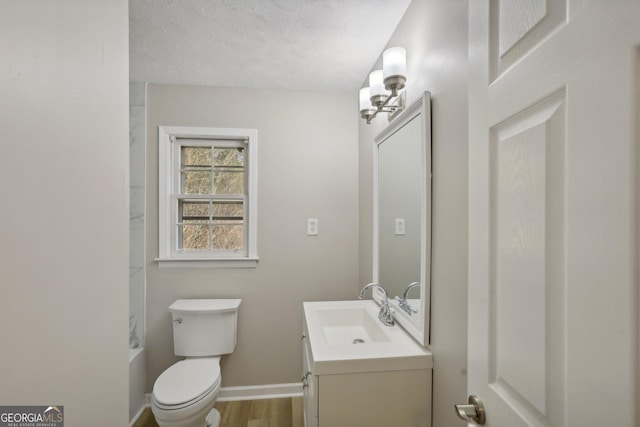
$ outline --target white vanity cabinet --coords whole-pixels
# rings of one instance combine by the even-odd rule
[[[303,326],[303,371],[304,415],[306,427],[387,427],[392,426],[415,427],[431,427],[432,354],[417,344],[397,325],[388,329],[382,329],[377,342],[369,342],[370,335],[357,326],[350,325],[344,326],[346,319],[344,306],[329,312],[325,320],[309,319],[315,316],[313,305],[333,307],[342,303],[356,304],[377,315],[377,306],[371,300],[341,302],[305,303],[305,320]],[[349,333],[364,337],[365,342],[354,344]]]
[[[303,344],[303,372],[302,376],[303,392],[303,403],[305,427],[318,427],[318,409],[317,388],[318,382],[313,372],[313,364],[312,355],[308,338],[308,334],[305,327],[302,338]]]

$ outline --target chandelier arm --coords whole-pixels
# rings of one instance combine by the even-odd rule
[[[397,87],[393,86],[395,87],[391,87],[391,93],[382,104],[378,106],[372,115],[368,116],[366,120],[368,125],[375,118],[378,113],[383,112],[389,113],[393,112],[400,107],[388,105],[390,101],[398,97]]]

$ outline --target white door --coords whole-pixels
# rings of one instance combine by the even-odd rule
[[[636,344],[637,334],[636,303],[638,163],[638,73],[640,37],[640,0],[469,0],[470,109],[469,186],[469,271],[468,392],[484,402],[487,427],[549,426],[628,427],[636,426]]]

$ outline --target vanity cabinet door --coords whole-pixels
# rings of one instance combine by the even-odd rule
[[[303,336],[303,371],[302,375],[304,415],[305,427],[318,427],[317,383],[317,379],[313,373],[313,361],[310,346],[305,332]]]
[[[318,377],[319,381],[318,402],[320,427],[431,427],[431,405],[432,373],[431,369],[413,370],[351,373],[335,375],[322,375]]]

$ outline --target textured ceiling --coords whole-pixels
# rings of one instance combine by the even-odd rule
[[[405,12],[411,0],[130,0],[130,77],[132,81],[236,87],[277,88],[304,90],[356,91],[377,59]]]

